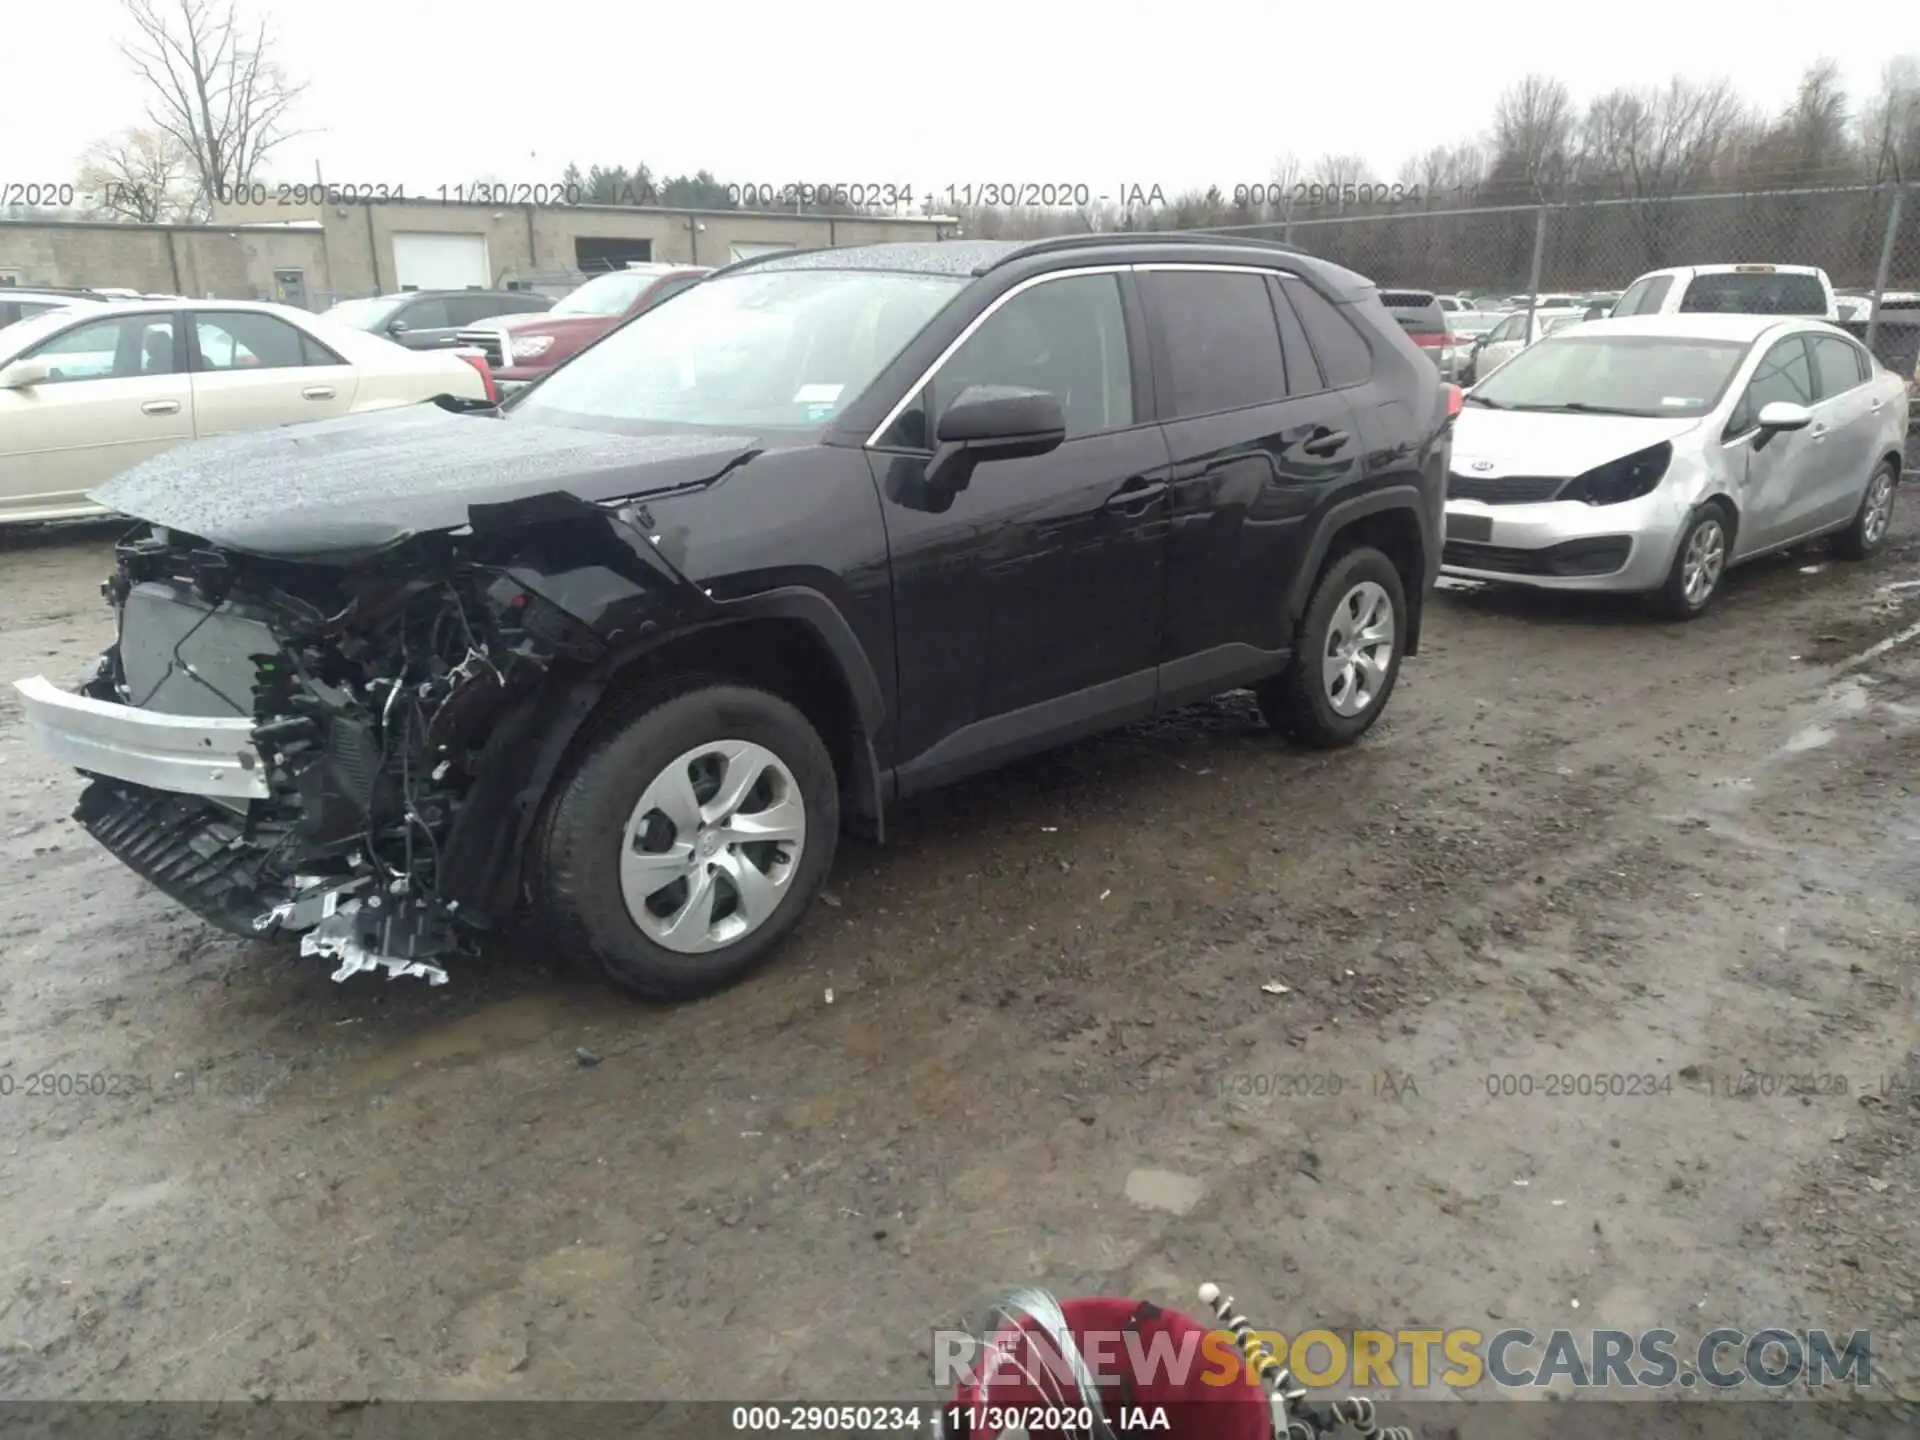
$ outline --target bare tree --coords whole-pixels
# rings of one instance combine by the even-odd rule
[[[235,0],[123,0],[140,38],[123,48],[125,56],[149,89],[148,116],[153,126],[171,136],[190,156],[197,188],[196,207],[205,214],[219,198],[252,181],[265,156],[295,133],[285,128],[288,112],[306,87],[290,82],[271,52],[271,38],[264,20],[250,30],[242,27]]]
[[[1920,177],[1920,54],[1906,54],[1889,61],[1883,71],[1880,91],[1863,108],[1860,126],[1861,147],[1876,182],[1886,180],[1909,182]]]
[[[1506,88],[1496,104],[1493,132],[1494,160],[1488,182],[1506,192],[1507,197],[1544,201],[1560,196],[1570,177],[1573,144],[1576,132],[1574,105],[1566,85],[1556,78],[1533,74]]]
[[[1336,190],[1348,184],[1357,184],[1371,179],[1371,169],[1365,158],[1356,154],[1329,154],[1321,155],[1312,168],[1311,183],[1332,187]]]
[[[1793,99],[1775,119],[1754,157],[1763,184],[1808,185],[1851,178],[1855,157],[1850,146],[1849,101],[1836,62],[1822,58],[1806,69]]]
[[[1677,194],[1706,187],[1743,120],[1745,110],[1731,83],[1723,79],[1701,83],[1676,75],[1663,86],[1645,89],[1620,88],[1595,98],[1589,105],[1581,129],[1577,177],[1585,184],[1637,202],[1628,208],[1628,216],[1643,247],[1645,264],[1664,264],[1677,214],[1670,200]]]
[[[87,196],[93,212],[145,224],[185,219],[191,214],[199,185],[192,161],[184,147],[167,131],[148,128],[130,128],[115,136],[96,141],[83,155],[75,187]]]

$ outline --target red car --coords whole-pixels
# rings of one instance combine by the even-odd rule
[[[657,305],[710,273],[708,268],[656,263],[641,263],[596,277],[575,289],[544,312],[500,316],[459,332],[457,343],[482,350],[503,394],[536,380],[625,321]]]

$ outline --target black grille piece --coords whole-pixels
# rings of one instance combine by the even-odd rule
[[[164,893],[209,923],[235,934],[258,938],[251,921],[272,906],[260,896],[260,874],[267,852],[248,835],[246,823],[232,813],[200,798],[160,792],[109,780],[96,780],[83,791],[72,817],[119,860]]]
[[[1447,494],[1449,498],[1471,499],[1490,504],[1513,504],[1549,502],[1568,483],[1565,477],[1508,476],[1496,477],[1477,477],[1454,472],[1449,475]]]
[[[1554,546],[1532,549],[1450,540],[1443,547],[1443,564],[1485,572],[1567,578],[1610,574],[1624,567],[1631,553],[1633,537],[1622,535],[1568,541]]]

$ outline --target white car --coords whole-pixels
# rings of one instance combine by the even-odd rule
[[[464,352],[418,352],[291,307],[252,302],[166,300],[107,305],[89,304],[54,310],[0,330],[0,523],[78,518],[108,513],[86,497],[89,490],[141,460],[201,437],[420,403],[443,396],[483,404],[498,398],[483,358]]]
[[[1524,350],[1546,337],[1584,320],[1586,311],[1580,307],[1535,308],[1530,314],[1523,309],[1505,317],[1477,340],[1467,362],[1468,383],[1477,384]]]
[[[1765,264],[1719,264],[1658,270],[1639,276],[1614,305],[1610,319],[1642,315],[1727,313],[1812,316],[1833,321],[1842,317],[1830,279],[1824,270],[1812,266]]]
[[[0,329],[40,315],[64,308],[98,308],[103,302],[96,298],[52,291],[44,291],[8,286],[0,289]]]
[[[1816,319],[1694,314],[1592,321],[1527,350],[1467,396],[1453,435],[1442,568],[1449,574],[1542,588],[1647,593],[1678,619],[1705,611],[1730,564],[1826,535],[1850,559],[1877,552],[1886,537],[1900,471],[1909,404],[1902,382],[1840,328]]]

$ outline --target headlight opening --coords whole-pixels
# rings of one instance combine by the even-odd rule
[[[1639,498],[1649,493],[1661,482],[1670,465],[1674,449],[1669,441],[1661,443],[1594,468],[1578,476],[1563,494],[1562,498],[1582,501],[1590,505],[1611,505]]]

